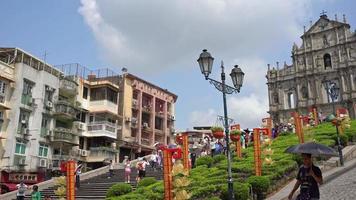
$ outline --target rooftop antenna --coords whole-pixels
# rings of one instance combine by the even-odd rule
[[[45,49],[43,56],[44,63],[46,64],[46,60],[48,53]]]

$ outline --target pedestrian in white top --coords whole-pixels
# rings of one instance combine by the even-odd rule
[[[155,172],[158,159],[158,156],[156,152],[153,152],[153,153],[150,158],[150,162],[149,160],[151,167],[152,168],[153,168]]]
[[[16,186],[18,190],[17,195],[17,200],[24,200],[26,190],[28,189],[28,186],[23,183],[25,182],[21,181],[19,185],[18,183]]]
[[[109,174],[108,178],[111,178],[113,176],[114,168],[114,164],[112,160],[110,160],[109,169]]]

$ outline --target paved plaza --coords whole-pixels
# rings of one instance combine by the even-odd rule
[[[353,168],[353,169],[347,172],[322,186],[320,189],[321,197],[322,200],[352,200],[356,199],[356,168]]]

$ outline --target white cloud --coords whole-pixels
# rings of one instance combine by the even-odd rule
[[[149,1],[143,0],[81,0],[81,6],[79,12],[94,34],[103,56],[110,64],[120,67],[126,66],[131,72],[142,75],[167,71],[173,68],[185,70],[196,68],[196,60],[202,48],[206,48],[212,53],[217,64],[222,57],[228,63],[226,69],[230,70],[234,63],[238,63],[246,74],[242,94],[228,98],[229,107],[229,115],[244,126],[255,127],[260,125],[261,118],[266,116],[268,107],[267,92],[265,75],[266,71],[266,60],[273,61],[281,55],[276,55],[271,58],[272,54],[281,54],[279,49],[284,47],[283,52],[289,52],[291,49],[285,49],[285,44],[289,43],[291,47],[294,41],[298,42],[299,35],[310,11],[311,1],[305,0],[251,0],[247,1],[243,0],[153,0]],[[196,109],[189,114],[189,125],[211,125],[215,123],[217,114],[223,112],[212,109],[202,110]],[[216,107],[216,103],[210,107]],[[184,105],[190,102],[183,102]],[[179,73],[178,69],[174,72]]]
[[[194,111],[190,113],[189,120],[191,127],[196,126],[210,126],[215,124],[216,122],[217,116],[217,112],[213,109],[209,109],[205,111]]]
[[[162,0],[143,1],[137,0],[81,0],[81,6],[78,11],[92,30],[97,41],[102,50],[103,55],[112,65],[128,67],[131,71],[148,73],[162,68],[167,70],[171,67],[190,67],[203,47],[218,53],[226,59],[239,57],[254,56],[264,53],[287,41],[296,39],[302,27],[297,22],[308,10],[309,0],[267,0],[263,1],[257,0],[222,0],[218,1],[212,0],[175,0],[170,1]]]

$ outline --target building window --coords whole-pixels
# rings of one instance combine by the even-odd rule
[[[43,115],[42,118],[41,128],[41,132],[40,136],[43,137],[45,137],[47,134],[47,132],[50,128],[50,118],[49,118],[45,115]]]
[[[41,157],[47,157],[48,155],[48,145],[44,144],[40,144],[39,149],[39,154],[37,154]]]
[[[16,142],[15,154],[19,154],[24,155],[25,154],[26,146],[24,143],[20,142]]]
[[[291,92],[289,93],[288,94],[288,108],[292,109],[295,108],[294,98],[294,94]]]
[[[303,86],[301,89],[302,98],[305,99],[309,98],[308,97],[308,91],[307,87]]]
[[[53,102],[53,97],[55,89],[51,88],[51,87],[46,85],[45,88],[45,102]]]
[[[5,96],[6,88],[7,85],[6,84],[4,81],[0,80],[0,94],[1,96]]]
[[[22,110],[20,110],[19,121],[18,130],[18,134],[24,134],[24,129],[29,127],[28,126],[30,113],[30,112]]]
[[[87,87],[83,87],[83,99],[87,99],[88,95],[88,88]]]
[[[324,64],[325,69],[332,68],[331,58],[330,54],[326,54],[323,56]]]

